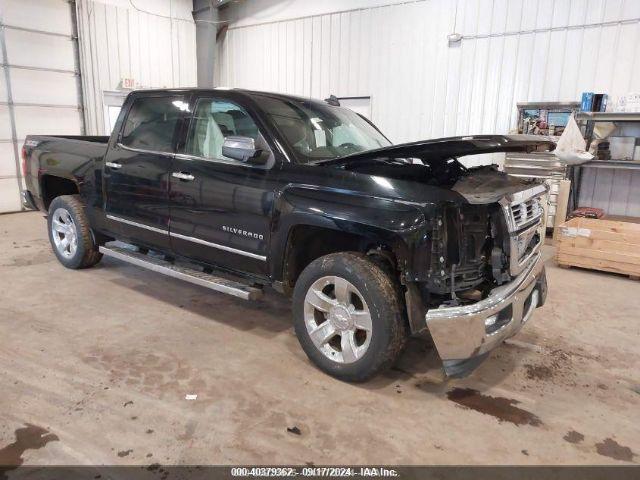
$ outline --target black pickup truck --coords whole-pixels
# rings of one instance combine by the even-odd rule
[[[241,90],[174,89],[132,92],[126,99],[111,137],[28,136],[22,152],[27,189],[23,193],[24,205],[47,212],[49,236],[55,255],[66,268],[88,268],[107,255],[200,285],[250,300],[258,298],[266,285],[292,297],[294,329],[306,354],[320,369],[345,381],[363,381],[395,362],[408,336],[429,332],[448,375],[468,374],[495,346],[516,333],[546,299],[546,277],[540,253],[545,185],[510,177],[491,166],[467,169],[458,161],[459,157],[497,152],[523,152],[554,149],[554,143],[542,137],[486,135],[448,138],[393,145],[370,121],[337,104],[284,95]]]

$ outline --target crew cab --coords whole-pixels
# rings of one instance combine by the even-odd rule
[[[346,381],[363,381],[394,363],[410,335],[430,334],[448,375],[463,375],[473,370],[500,342],[516,334],[546,298],[546,276],[540,252],[545,185],[508,176],[491,166],[466,169],[458,158],[480,154],[554,149],[554,143],[542,137],[491,135],[456,137],[393,145],[369,120],[331,101],[235,89],[175,89],[131,92],[126,99],[111,136],[27,136],[22,152],[25,181],[24,205],[46,212],[52,250],[62,265],[72,269],[91,267],[105,255],[247,300],[258,300],[267,285],[292,298],[294,328],[303,350],[321,370]]]

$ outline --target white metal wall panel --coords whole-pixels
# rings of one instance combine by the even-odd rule
[[[81,69],[83,73],[83,90],[85,106],[85,118],[88,134],[106,134],[110,133],[105,121],[103,96],[105,91],[117,90],[123,78],[132,78],[142,88],[192,87],[196,85],[195,24],[184,12],[191,12],[192,0],[173,0],[169,2],[135,2],[140,11],[132,7],[130,3],[111,0],[102,1],[78,0],[78,17],[81,46]],[[168,18],[170,12],[173,19]]]
[[[424,0],[271,22],[263,16],[260,24],[231,26],[221,44],[217,85],[278,91],[315,97],[363,95],[372,97],[372,119],[395,143],[435,137],[479,133],[506,133],[516,125],[516,102],[577,100],[583,91],[603,91],[613,98],[631,91],[640,91],[640,0],[538,0]],[[455,31],[465,36],[460,45],[448,46],[447,35]],[[609,210],[621,210],[617,199]],[[476,164],[489,159],[476,159],[466,164]],[[592,175],[609,175],[601,169]],[[603,180],[617,182],[618,175]]]
[[[15,175],[7,178],[0,176],[0,212],[14,212],[20,210],[20,202],[19,200],[20,190],[17,178],[16,179]]]
[[[67,73],[21,69],[14,68],[10,70],[13,100],[17,103],[34,103],[64,105],[78,105],[77,81],[75,75]]]
[[[38,67],[69,70],[74,70],[74,60],[73,43],[71,38],[59,37],[26,31],[6,29],[5,36],[7,44],[7,51],[9,63],[13,65]],[[64,4],[62,5],[69,15],[69,6]],[[8,24],[10,20],[5,20]]]
[[[15,123],[17,151],[21,148],[25,136],[31,133],[58,133],[81,134],[81,114],[78,105],[79,91],[74,71],[76,70],[71,9],[70,3],[60,0],[0,0],[0,10],[7,67],[3,68],[1,73],[9,72],[10,82],[8,86],[3,75],[0,91],[4,104],[0,110],[0,212],[20,210],[19,190],[23,187],[13,142],[9,109],[13,107]],[[8,94],[10,85],[11,99]],[[8,105],[9,99],[14,102]]]
[[[0,67],[0,102],[5,103],[8,101],[6,85],[5,76],[5,72],[4,67]]]
[[[34,107],[27,106],[16,109],[16,115],[17,135],[19,139],[19,144],[21,148],[24,139],[28,134],[41,135],[79,135],[82,127],[81,118],[76,109],[70,108],[60,108]]]
[[[15,167],[13,145],[9,142],[0,142],[0,179],[6,178],[10,177],[15,179]]]
[[[23,28],[41,30],[63,34],[72,35],[72,24],[68,6],[64,0],[2,0],[2,8],[5,19],[10,20],[11,25]]]
[[[10,140],[12,135],[11,132],[11,123],[10,119],[9,108],[5,105],[0,105],[0,139],[5,140]]]
[[[640,171],[634,170],[594,169],[588,168],[583,170],[582,188],[580,194],[580,204],[604,209],[608,214],[640,217],[640,182]]]

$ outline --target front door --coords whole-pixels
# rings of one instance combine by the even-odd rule
[[[169,219],[169,178],[177,130],[185,109],[181,96],[145,96],[135,97],[128,112],[116,146],[110,148],[105,159],[104,174],[106,198],[105,208],[107,219],[124,240],[128,240],[134,243],[163,250],[170,250],[170,242],[168,233]]]
[[[267,252],[270,222],[276,186],[273,154],[269,154],[269,161],[264,165],[252,165],[225,157],[222,153],[222,147],[225,137],[229,135],[251,137],[260,148],[270,152],[255,122],[243,107],[228,100],[203,96],[195,99],[194,113],[189,126],[183,151],[176,154],[172,169],[170,193],[171,239],[174,251],[179,255],[213,265],[256,274],[261,276],[267,273]]]

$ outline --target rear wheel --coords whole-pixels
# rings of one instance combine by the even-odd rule
[[[378,265],[363,255],[352,253],[336,253],[319,258],[306,267],[296,282],[293,298],[295,330],[301,345],[310,359],[322,370],[333,376],[346,381],[364,381],[393,364],[402,350],[407,336],[402,306],[392,278]]]
[[[50,242],[57,258],[65,267],[73,269],[87,268],[99,262],[102,257],[94,240],[82,203],[77,195],[63,195],[55,198],[50,204],[48,218],[48,229]]]

